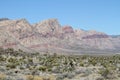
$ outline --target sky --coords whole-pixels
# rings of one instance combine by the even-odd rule
[[[0,18],[4,18],[17,19],[25,18],[32,24],[48,19],[53,18],[57,18],[61,25],[70,25],[75,29],[93,30],[99,31],[100,32],[104,32],[110,35],[120,35],[120,0],[0,0]]]

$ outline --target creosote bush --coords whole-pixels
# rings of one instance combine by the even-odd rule
[[[28,76],[29,80],[33,79],[33,77],[37,79],[37,78],[39,79],[40,77],[39,78],[35,76],[40,76],[40,75],[45,74],[49,75],[54,74],[56,75],[55,80],[73,79],[78,75],[81,77],[87,77],[90,75],[94,74],[98,74],[100,76],[95,80],[104,79],[109,79],[113,78],[114,80],[114,76],[117,77],[115,76],[116,74],[119,79],[120,67],[120,55],[102,55],[98,56],[94,55],[59,55],[56,53],[51,54],[47,53],[48,54],[34,53],[28,53],[21,50],[15,50],[10,48],[8,49],[4,49],[0,48],[0,73],[3,73],[8,75],[8,76],[12,75],[16,75],[17,77],[17,74],[24,75],[30,75],[32,76]],[[52,79],[50,78],[50,80],[54,80]],[[43,80],[43,78],[41,79]],[[45,77],[44,79],[46,79]]]

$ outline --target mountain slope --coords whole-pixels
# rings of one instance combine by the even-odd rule
[[[119,50],[120,46],[120,38],[118,37],[116,37],[110,36],[104,33],[95,31],[76,30],[75,30],[70,26],[69,25],[63,26],[60,25],[57,19],[51,19],[45,20],[41,22],[31,25],[27,20],[23,19],[16,20],[12,20],[6,19],[8,20],[4,20],[0,21],[0,47],[6,48],[10,47],[12,48],[25,50],[30,51],[34,51],[41,52],[41,51],[45,52],[49,52],[68,53],[105,53],[120,52]]]

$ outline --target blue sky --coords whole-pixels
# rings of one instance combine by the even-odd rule
[[[108,34],[112,34],[116,35],[116,34],[120,35],[120,0],[0,0],[0,18],[6,17],[12,19],[16,19],[25,18],[31,23],[35,23],[46,19],[53,18],[57,18],[62,25],[70,25],[74,28],[77,29],[77,28],[81,29],[90,30],[96,30],[102,32],[104,32]]]

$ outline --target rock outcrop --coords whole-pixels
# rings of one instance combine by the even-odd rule
[[[7,19],[1,20],[0,18],[0,47],[7,48],[9,47],[17,49],[29,50],[38,51],[36,52],[44,51],[57,52],[80,53],[101,53],[116,52],[120,52],[119,50],[120,46],[120,38],[118,37],[110,36],[104,33],[95,31],[86,31],[81,29],[77,30],[75,30],[70,26],[61,26],[58,21],[57,19],[51,19],[45,20],[41,22],[31,25],[28,21],[24,19],[16,20],[11,20]]]

